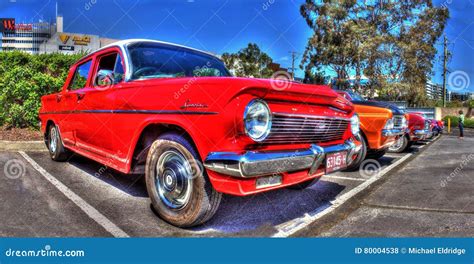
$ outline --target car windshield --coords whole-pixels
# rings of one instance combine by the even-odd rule
[[[364,98],[359,94],[355,92],[349,91],[346,92],[350,95],[350,96],[352,99],[352,101],[366,101],[366,99]]]
[[[217,58],[213,56],[186,48],[173,46],[159,43],[137,43],[128,46],[128,52],[129,52],[132,69],[131,79],[167,78],[192,77],[211,77],[231,76],[225,67],[224,63]]]

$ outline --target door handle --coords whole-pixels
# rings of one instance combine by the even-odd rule
[[[56,97],[56,101],[59,102],[61,101],[62,97],[62,95],[61,94],[57,94]]]
[[[85,97],[85,93],[76,93],[77,99],[77,101],[79,101],[83,99]]]

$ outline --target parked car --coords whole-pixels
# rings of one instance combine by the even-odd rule
[[[439,134],[441,134],[444,128],[444,124],[443,121],[430,118],[429,117],[429,116],[422,112],[412,112],[412,113],[420,115],[424,118],[429,121],[429,132],[426,138],[429,139],[430,139]]]
[[[187,47],[150,40],[128,40],[114,43],[83,58],[72,66],[61,92],[41,97],[41,128],[52,159],[56,161],[66,161],[70,152],[82,155],[123,173],[145,173],[147,190],[154,209],[163,219],[176,226],[187,227],[201,224],[212,217],[220,204],[222,193],[241,196],[259,193],[285,187],[300,189],[309,186],[324,174],[343,169],[352,164],[361,146],[354,136],[359,133],[359,120],[351,103],[339,96],[328,87],[307,85],[276,80],[241,78],[232,77],[220,59],[208,53]]]
[[[410,147],[413,143],[417,141],[426,139],[430,133],[429,127],[431,122],[425,119],[422,115],[414,113],[407,113],[406,116],[408,123],[407,133],[396,141],[396,143],[389,147],[389,152],[399,153],[403,152]]]
[[[352,91],[346,91],[336,90],[338,94],[351,101],[354,105],[356,113],[359,115],[360,121],[360,130],[359,137],[362,147],[356,160],[349,169],[356,169],[367,158],[377,159],[381,157],[387,152],[388,148],[396,142],[399,137],[403,136],[407,127],[407,122],[405,116],[405,112],[396,106],[388,103],[376,101],[371,101],[367,100],[360,95]]]

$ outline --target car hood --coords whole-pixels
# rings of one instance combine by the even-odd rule
[[[401,109],[395,105],[386,102],[374,101],[352,101],[353,104],[360,105],[370,106],[383,108],[391,110],[394,115],[401,115],[405,114],[404,110]]]
[[[153,79],[138,81],[134,81],[135,85],[139,85],[140,87],[149,86],[153,87],[159,85],[167,87],[169,89],[177,91],[178,97],[175,92],[175,97],[183,100],[190,98],[201,98],[202,103],[210,105],[215,105],[215,100],[221,100],[220,106],[224,105],[236,98],[242,95],[250,94],[256,97],[262,98],[269,101],[292,102],[299,104],[312,104],[327,105],[344,111],[348,113],[353,111],[353,106],[351,102],[339,96],[330,87],[323,85],[311,85],[283,80],[231,77],[205,77],[191,78],[179,78]],[[209,95],[209,101],[205,101],[203,95]]]

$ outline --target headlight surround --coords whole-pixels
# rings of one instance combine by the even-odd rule
[[[254,141],[259,142],[265,140],[270,133],[271,128],[272,124],[272,115],[270,110],[266,102],[260,99],[253,99],[246,107],[244,113],[244,129],[246,134]]]
[[[384,128],[385,129],[390,130],[394,129],[394,122],[392,118],[391,118],[387,120],[385,125]]]
[[[350,121],[351,127],[351,131],[354,136],[358,135],[358,134],[360,131],[360,122],[359,118],[357,114],[355,114],[351,117]]]

